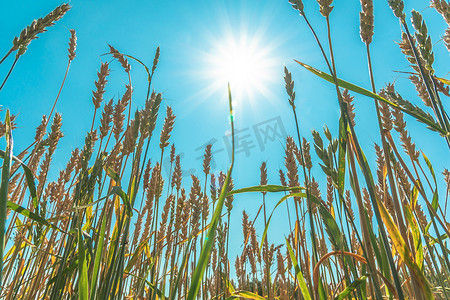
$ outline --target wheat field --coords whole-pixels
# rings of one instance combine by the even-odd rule
[[[334,87],[339,108],[338,133],[327,128],[312,131],[312,141],[302,137],[298,120],[301,107],[291,71],[284,67],[285,88],[291,110],[286,112],[295,123],[296,130],[289,132],[284,144],[284,166],[280,169],[270,169],[263,161],[256,186],[244,187],[232,178],[233,170],[240,167],[235,161],[235,121],[233,117],[233,86],[228,85],[229,112],[232,147],[231,165],[217,174],[211,171],[214,146],[205,146],[201,173],[184,177],[180,153],[186,145],[177,145],[171,136],[178,112],[162,102],[164,96],[152,82],[159,70],[160,48],[154,49],[154,59],[149,64],[114,47],[107,45],[105,58],[100,64],[92,93],[92,117],[83,145],[76,145],[64,167],[56,170],[55,158],[62,133],[62,115],[55,110],[77,49],[76,29],[69,29],[67,69],[56,98],[36,128],[34,138],[24,150],[14,147],[15,130],[24,119],[14,115],[15,107],[1,107],[0,136],[3,140],[0,197],[0,215],[1,299],[378,299],[450,299],[449,223],[447,205],[450,194],[450,171],[433,168],[433,159],[416,147],[415,140],[428,138],[408,129],[407,123],[417,122],[428,129],[427,135],[440,137],[450,151],[450,119],[447,113],[450,81],[435,71],[435,65],[446,59],[434,56],[433,47],[445,47],[450,52],[450,3],[446,0],[432,0],[430,4],[437,18],[443,18],[448,26],[443,32],[428,32],[426,21],[418,11],[406,12],[402,0],[390,0],[375,5],[389,5],[400,25],[398,46],[409,65],[407,89],[415,91],[416,98],[408,100],[401,96],[395,82],[377,89],[372,69],[371,48],[374,26],[374,4],[372,0],[361,0],[360,36],[365,48],[371,88],[367,89],[339,78],[331,34],[338,24],[332,24],[333,0],[318,0],[313,6],[300,0],[290,0],[290,4],[322,55],[327,69],[321,70],[297,60],[296,68],[306,70],[328,87]],[[0,64],[11,64],[3,78],[0,91],[12,80],[11,74],[33,40],[46,37],[72,7],[63,3],[47,15],[34,21],[13,39],[13,45],[0,60]],[[354,104],[356,96],[372,102],[378,124],[371,124],[379,133],[379,140],[370,145],[360,144],[355,126],[359,116]],[[282,245],[271,242],[268,232],[274,211],[282,211],[290,221]],[[230,226],[232,212],[242,216],[242,252],[236,257],[229,256]],[[135,67],[146,71],[146,96],[140,108],[133,110],[134,88],[131,77]],[[243,193],[254,193],[263,203],[258,211],[233,211],[233,199]],[[112,64],[116,64],[129,80],[124,86],[109,85]],[[318,8],[327,31],[319,34],[308,18],[308,10]],[[265,205],[268,193],[279,198],[274,208]],[[110,100],[103,96],[110,89],[121,96]],[[162,171],[165,158],[170,162],[169,175]],[[279,181],[269,183],[268,174],[277,174]],[[257,219],[264,223],[264,230],[256,230]],[[367,152],[374,152],[375,162],[366,159]],[[432,39],[443,38],[440,43],[433,44]]]

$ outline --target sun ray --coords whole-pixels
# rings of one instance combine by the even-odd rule
[[[206,72],[210,82],[210,89],[215,90],[221,88],[230,82],[234,94],[237,101],[241,101],[245,100],[252,101],[256,95],[265,94],[266,96],[269,92],[266,87],[269,83],[274,81],[274,68],[279,65],[272,55],[270,46],[264,46],[259,36],[249,37],[243,30],[238,37],[229,33],[221,39],[216,41],[209,54],[206,58]]]

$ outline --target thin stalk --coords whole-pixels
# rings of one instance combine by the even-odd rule
[[[270,278],[269,274],[270,270],[269,265],[266,263],[265,266],[266,268],[266,282],[268,295],[270,298]],[[266,208],[265,201],[265,195],[263,192],[263,205],[264,223],[265,229],[267,226]],[[264,252],[265,256],[265,259],[268,263],[268,252],[269,248],[268,241],[268,234],[266,234],[265,240],[264,242],[266,247],[266,251]]]
[[[326,15],[327,31],[328,41],[330,53],[330,57],[333,70],[333,74],[337,77],[335,63],[333,48],[332,44],[331,35],[331,30],[329,18],[329,14],[327,17]]]
[[[8,189],[9,185],[10,173],[12,161],[13,145],[12,130],[10,122],[10,117],[9,110],[7,110],[6,115],[5,121],[6,129],[6,147],[5,156],[3,160],[2,172],[1,173],[0,196],[0,260],[0,285],[2,284],[3,264],[4,251],[5,243],[5,232],[7,212]]]
[[[228,257],[229,249],[229,241],[230,235],[229,237],[230,219],[230,213],[228,210],[227,217],[227,223],[226,242],[226,250],[225,248],[226,254],[225,253],[226,258],[226,262],[224,276],[224,280],[226,280],[224,283],[225,287],[226,285],[226,289],[224,292],[224,299],[230,295],[228,294],[230,281],[228,280],[229,272],[229,266],[228,268],[229,261]],[[195,266],[195,261],[194,264]],[[202,284],[203,286],[203,281]]]
[[[4,57],[0,60],[0,64],[3,63],[6,58],[13,52],[13,48],[11,48]]]
[[[431,78],[433,84],[433,88],[436,96],[436,100],[443,117],[444,121],[447,131],[449,131],[450,127],[448,114],[446,112],[444,108],[437,89],[437,85],[435,76],[432,75]]]
[[[19,58],[19,56],[16,56],[16,57],[10,69],[7,74],[7,75],[2,83],[0,87],[0,91],[1,91],[10,75],[12,72]]]
[[[156,190],[155,199],[156,209],[154,210],[154,214],[152,222],[152,232],[154,232],[153,251],[153,255],[155,258],[157,251],[157,230],[158,226],[159,206],[159,202],[160,186],[162,178],[161,175],[163,159],[164,149],[163,147],[161,151],[160,164],[160,168],[158,174],[157,186]],[[152,283],[154,284],[155,290],[153,290],[151,299],[155,299],[156,295],[157,281],[158,267],[158,259],[156,259],[151,272]]]
[[[53,112],[56,106],[58,100],[60,96],[61,92],[66,80],[71,63],[71,60],[69,60],[68,63],[63,80],[58,92],[57,96],[54,102],[51,110],[49,115],[48,115],[46,124],[45,125],[45,129],[48,124],[51,118]]]
[[[130,98],[128,110],[127,129],[128,128],[130,121],[132,101],[132,95],[131,93]],[[126,72],[128,73],[128,78],[130,87],[132,87],[131,73],[130,72]]]

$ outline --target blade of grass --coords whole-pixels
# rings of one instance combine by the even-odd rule
[[[432,120],[425,117],[412,111],[408,110],[397,104],[368,90],[338,78],[337,77],[337,82],[339,86],[368,97],[379,100],[403,112],[412,116],[421,122],[429,126],[429,127],[445,136],[450,135],[450,132],[448,132]],[[294,60],[299,64],[305,68],[309,71],[321,78],[329,82],[334,84],[334,80],[332,76],[326,73],[299,61]]]
[[[96,244],[96,247],[94,263],[92,271],[92,275],[90,283],[91,290],[90,294],[93,300],[94,298],[95,300],[95,295],[97,290],[96,288],[99,271],[103,249],[105,232],[106,232],[107,213],[105,210],[105,212],[102,216],[101,231],[100,229],[98,241]],[[106,202],[103,209],[106,209]]]
[[[245,299],[261,300],[265,300],[268,298],[263,297],[251,292],[247,291],[237,291],[232,294],[234,295],[226,299],[240,299],[241,297],[245,297]]]
[[[27,165],[26,165],[19,159],[13,155],[12,156],[12,160],[20,164],[24,171],[25,176],[29,192],[32,199],[33,206],[36,208],[38,204],[36,188],[34,180],[34,177],[32,172]],[[1,150],[0,151],[0,157],[5,159],[6,155],[5,151]],[[11,178],[14,174],[10,174]]]
[[[289,194],[282,197],[273,209],[268,219],[264,230],[259,249],[259,253],[261,253],[265,238],[266,238],[267,233],[270,223],[271,219],[276,208],[280,205],[286,200],[290,197],[300,197],[305,198],[307,194],[303,193],[291,193],[293,194]]]
[[[89,291],[88,280],[86,260],[85,250],[83,236],[82,238],[81,221],[78,227],[78,294],[80,300],[89,300]]]
[[[187,300],[193,300],[197,298],[198,291],[203,278],[203,274],[207,266],[212,248],[213,247],[214,239],[221,213],[225,200],[229,184],[232,171],[234,164],[234,153],[235,145],[234,128],[234,124],[232,104],[232,98],[231,93],[230,84],[228,84],[228,93],[229,107],[230,119],[232,134],[232,160],[229,168],[218,200],[216,206],[214,213],[211,220],[211,224],[202,249],[197,266],[195,268],[192,279],[187,298]]]
[[[402,259],[406,264],[411,271],[417,278],[421,289],[427,299],[434,299],[429,283],[425,276],[418,266],[414,261],[413,257],[401,235],[397,227],[392,219],[383,203],[377,198],[378,205],[380,209],[380,213],[384,223],[388,231],[392,241],[398,253]]]
[[[19,205],[8,200],[7,203],[7,208],[20,214],[32,220],[37,222],[42,225],[49,227],[60,232],[64,233],[66,232],[62,230],[37,214],[30,211]]]
[[[366,282],[368,275],[363,275],[355,280],[349,285],[347,286],[345,290],[335,297],[334,300],[342,300],[344,299],[351,293]]]
[[[286,245],[288,249],[291,260],[295,270],[296,276],[298,280],[300,289],[305,300],[311,300],[311,297],[309,292],[304,278],[302,274],[299,266],[294,253],[292,249],[288,240],[286,238]]]
[[[409,223],[411,235],[412,235],[414,244],[414,248],[416,252],[415,258],[415,262],[422,271],[424,255],[423,251],[422,240],[419,227],[415,219],[412,211],[410,207],[408,206],[404,206],[404,209],[406,217]]]
[[[153,284],[143,277],[137,276],[133,274],[129,273],[124,273],[124,275],[127,275],[141,280],[145,282],[150,288],[151,289],[156,292],[156,293],[160,300],[165,300],[166,298],[160,289],[155,289],[155,286]],[[141,299],[140,297],[139,299]]]
[[[294,191],[303,190],[306,188],[302,187],[288,187],[277,185],[258,185],[260,186],[255,186],[249,187],[233,190],[228,192],[227,195],[228,196],[241,193],[254,192],[281,192]]]
[[[185,268],[186,267],[189,254],[188,248],[189,250],[191,246],[191,242],[193,238],[192,235],[187,242],[186,248],[185,248],[181,265],[180,265],[178,273],[177,278],[174,285],[171,288],[170,297],[171,295],[170,300],[175,300],[176,291],[178,290],[178,285],[179,287],[180,280],[183,276],[183,271]]]
[[[76,257],[71,264],[62,271],[62,274],[66,275],[70,273],[76,269],[78,265],[78,256],[76,256]],[[55,283],[57,279],[57,276],[56,276],[52,278],[47,282],[47,286],[49,286]]]
[[[6,154],[3,160],[2,170],[1,174],[0,195],[0,260],[0,286],[2,283],[3,259],[5,243],[5,232],[7,212],[8,191],[12,158],[13,141],[12,136],[12,131],[10,119],[10,115],[9,110],[6,111],[5,124],[6,150],[5,152]]]
[[[114,186],[111,192],[114,194],[118,195],[123,201],[126,206],[126,214],[130,217],[132,217],[133,213],[132,212],[132,208],[127,195],[119,186]]]
[[[226,276],[227,275],[221,272],[219,272],[221,276],[223,281],[225,282],[225,286],[229,287],[228,288],[228,292],[231,294],[234,294],[236,292],[235,289],[229,280]]]
[[[144,250],[147,243],[150,238],[151,237],[148,237],[140,243],[133,254],[132,258],[129,260],[127,265],[124,270],[125,273],[129,273],[138,260],[138,259]]]

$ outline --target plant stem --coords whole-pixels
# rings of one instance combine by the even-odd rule
[[[18,60],[19,56],[16,56],[16,57],[10,69],[7,74],[7,75],[2,83],[0,87],[0,91],[1,91],[10,75],[12,72]]]

